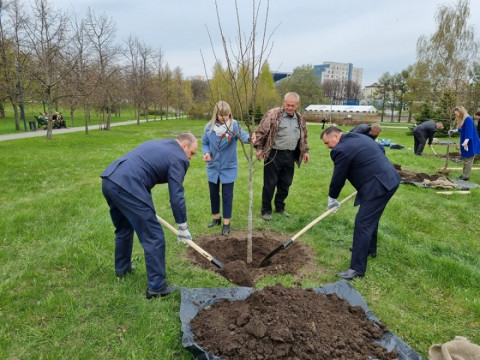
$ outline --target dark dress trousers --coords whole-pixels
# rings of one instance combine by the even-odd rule
[[[189,165],[188,159],[180,145],[174,138],[164,140],[153,140],[145,142],[108,166],[101,175],[102,181],[102,190],[110,209],[110,213],[115,229],[115,270],[118,275],[131,268],[131,258],[133,243],[133,236],[135,231],[144,250],[147,274],[148,287],[153,290],[160,290],[165,283],[166,272],[165,267],[165,240],[163,230],[157,219],[151,193],[151,189],[157,184],[168,184],[171,206],[176,223],[183,223],[187,221],[184,195],[183,180]]]
[[[355,201],[355,205],[360,205],[355,221],[352,254],[350,268],[362,273],[366,272],[368,254],[377,253],[377,235],[379,220],[388,202],[399,186],[401,179],[394,167],[375,142],[361,134],[350,133],[342,135],[339,142],[331,151],[330,156],[334,163],[334,170],[330,184],[329,197],[337,199],[347,179],[358,192]]]

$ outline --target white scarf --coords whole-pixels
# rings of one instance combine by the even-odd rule
[[[216,134],[216,136],[220,137],[224,135],[231,126],[231,125],[230,121],[227,127],[227,123],[223,124],[218,123],[216,122],[214,126],[213,130]]]

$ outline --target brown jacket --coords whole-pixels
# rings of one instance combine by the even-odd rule
[[[264,115],[255,133],[255,141],[253,145],[257,150],[263,150],[264,158],[266,159],[270,153],[275,140],[282,117],[283,107],[278,107],[270,110]],[[300,131],[300,138],[295,151],[295,161],[299,167],[303,159],[304,154],[308,152],[309,149],[307,141],[307,130],[306,123],[298,112],[295,112],[299,123]]]

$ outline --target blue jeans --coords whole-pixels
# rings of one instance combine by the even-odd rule
[[[144,250],[145,261],[146,265],[148,287],[153,290],[159,290],[164,286],[166,277],[165,260],[165,239],[163,229],[157,219],[155,211],[144,203],[114,183],[107,179],[102,179],[102,192],[110,208],[110,213],[112,221],[115,227],[115,270],[117,274],[121,274],[131,268],[131,259],[133,244],[134,231],[135,231]]]

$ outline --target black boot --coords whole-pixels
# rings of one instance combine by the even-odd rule
[[[215,217],[208,226],[208,228],[214,227],[214,226],[222,224],[221,223],[221,219],[222,221],[221,216],[219,219],[215,219]]]
[[[230,224],[224,224],[222,230],[222,234],[224,235],[228,235],[230,232]]]

